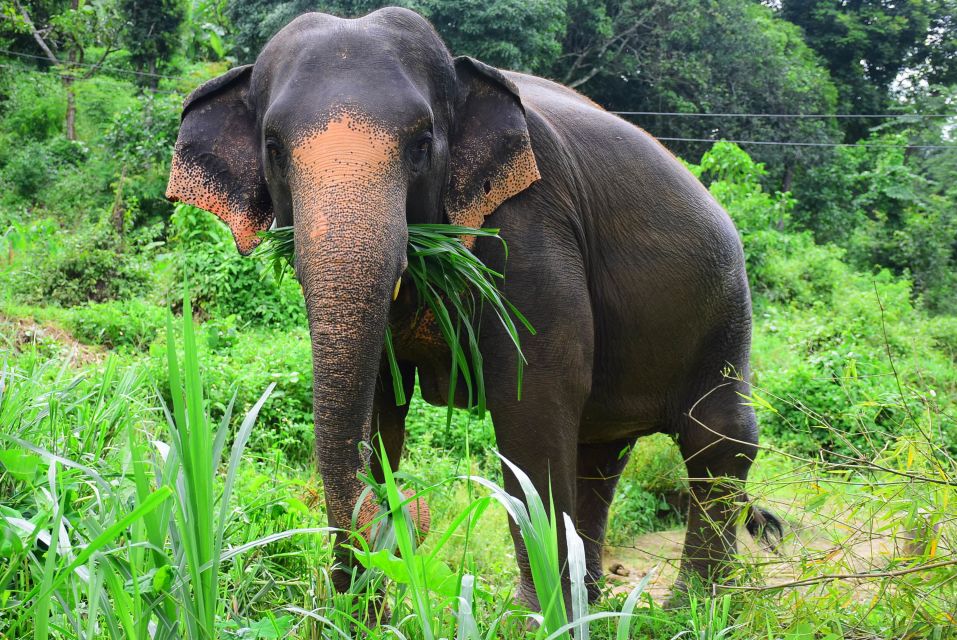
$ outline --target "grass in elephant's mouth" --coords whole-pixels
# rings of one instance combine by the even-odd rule
[[[484,415],[486,403],[481,354],[478,347],[479,338],[478,325],[482,313],[487,305],[510,336],[517,352],[518,384],[517,394],[521,393],[523,368],[526,362],[521,349],[517,321],[534,335],[534,329],[525,317],[502,295],[498,285],[505,275],[488,267],[461,242],[464,235],[495,238],[502,242],[507,258],[507,247],[496,229],[479,229],[447,224],[409,224],[408,229],[408,266],[406,273],[412,280],[418,295],[420,314],[430,310],[451,352],[451,366],[448,420],[452,417],[452,402],[460,374],[467,387],[470,406],[476,407],[480,415]],[[294,260],[294,227],[282,227],[261,233],[264,240],[256,254],[272,265],[276,277],[281,279]],[[406,403],[392,343],[391,332],[387,329],[385,337],[385,350],[391,367],[396,403]]]

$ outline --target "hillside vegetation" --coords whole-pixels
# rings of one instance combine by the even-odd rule
[[[511,601],[516,572],[505,510],[473,475],[502,484],[491,423],[459,410],[447,428],[445,410],[413,398],[400,483],[429,493],[433,532],[416,551],[401,522],[395,533],[401,554],[369,556],[369,582],[352,594],[335,594],[328,575],[334,561],[313,454],[311,350],[301,291],[294,277],[278,278],[267,260],[240,257],[228,229],[211,214],[163,198],[183,97],[199,83],[253,57],[268,37],[300,11],[318,9],[351,16],[376,8],[378,3],[237,0],[0,2],[0,638],[416,638],[569,637],[548,619],[536,628]],[[662,436],[639,441],[612,507],[608,564],[624,564],[609,576],[589,631],[596,638],[957,638],[957,143],[954,138],[957,73],[957,9],[950,0],[892,3],[783,0],[772,8],[751,0],[594,2],[587,0],[482,3],[417,0],[406,4],[429,17],[455,53],[555,78],[620,112],[643,127],[676,152],[734,218],[745,248],[754,307],[753,394],[763,441],[748,492],[787,521],[785,538],[773,552],[746,544],[736,583],[663,609],[676,558],[653,544],[679,536],[687,503],[686,472],[673,442]],[[398,500],[394,482],[373,489]],[[389,577],[381,608],[374,588]]]

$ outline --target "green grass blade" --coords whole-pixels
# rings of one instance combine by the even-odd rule
[[[616,640],[629,640],[631,627],[634,620],[633,612],[636,606],[638,599],[645,590],[657,571],[657,567],[650,569],[632,591],[626,599],[621,611],[622,616],[619,620],[616,632]]]
[[[583,542],[568,514],[563,513],[570,581],[572,612],[572,622],[582,619],[588,614],[588,596],[585,582],[586,572],[586,564],[584,546]],[[589,640],[589,630],[587,624],[579,629],[576,635],[577,640]]]
[[[33,597],[39,591],[38,601],[47,596],[61,585],[77,567],[81,566],[93,555],[105,547],[127,529],[131,524],[158,507],[172,495],[172,489],[167,486],[159,488],[137,507],[112,524],[80,551],[75,559],[59,572],[49,585],[41,590],[37,587],[23,599],[26,601]],[[27,614],[36,606],[37,601],[27,609]]]

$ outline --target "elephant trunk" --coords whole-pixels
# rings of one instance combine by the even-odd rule
[[[406,265],[405,189],[400,180],[395,154],[384,144],[377,145],[354,123],[338,126],[331,122],[324,131],[296,147],[293,153],[293,205],[296,246],[296,271],[304,293],[312,342],[315,437],[318,462],[324,486],[330,525],[347,529],[362,487],[356,476],[368,462],[368,448],[361,445],[369,440],[373,395],[394,286]]]

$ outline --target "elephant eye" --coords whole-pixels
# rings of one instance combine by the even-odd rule
[[[415,141],[410,153],[413,165],[416,170],[421,170],[427,164],[430,154],[433,140],[431,134],[427,134]]]
[[[276,159],[281,153],[281,146],[278,141],[274,138],[271,137],[266,139],[265,144],[267,151],[271,158]]]
[[[283,147],[280,141],[276,137],[270,136],[265,139],[265,146],[269,159],[281,170],[285,170],[286,160],[286,155]]]

